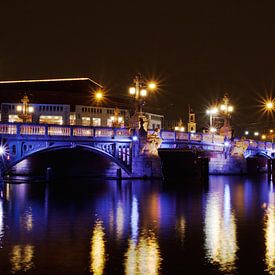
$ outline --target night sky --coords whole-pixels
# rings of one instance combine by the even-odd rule
[[[160,91],[151,98],[153,111],[166,114],[175,119],[183,116],[185,120],[189,103],[201,119],[207,120],[204,114],[207,105],[227,92],[231,98],[236,110],[233,119],[236,128],[241,129],[254,126],[253,122],[261,120],[267,125],[272,118],[266,115],[261,117],[259,111],[260,98],[272,95],[275,81],[275,1],[253,1],[258,3],[234,1],[117,1],[37,1],[30,0],[16,1],[0,1],[0,80],[77,77],[89,77],[104,85],[111,95],[125,95],[135,73],[140,72],[146,78],[156,77],[160,82]]]

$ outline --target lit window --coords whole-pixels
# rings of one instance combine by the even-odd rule
[[[92,119],[93,125],[94,126],[101,126],[101,119],[99,118],[94,118]]]

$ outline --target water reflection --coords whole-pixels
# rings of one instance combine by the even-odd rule
[[[137,243],[132,239],[129,240],[128,250],[125,255],[125,273],[130,275],[135,274],[159,274],[161,261],[161,257],[159,245],[156,237],[153,231],[142,231],[141,235]]]
[[[105,259],[106,255],[105,254],[105,246],[104,235],[105,235],[102,221],[98,220],[97,220],[94,226],[92,237],[90,244],[91,245],[90,258],[91,263],[90,266],[90,272],[93,274],[98,275],[103,274],[105,265]]]
[[[205,225],[204,230],[205,234],[205,238],[206,258],[212,263],[218,265],[220,270],[224,271],[231,272],[235,269],[236,253],[238,249],[236,235],[236,223],[234,215],[231,209],[230,188],[228,184],[225,185],[221,182],[210,182],[209,191],[207,197],[205,217]]]
[[[0,248],[4,247],[3,246],[2,242],[3,244],[4,230],[4,219],[3,204],[3,200],[1,195],[0,200]]]
[[[34,246],[28,244],[26,245],[15,245],[13,246],[10,254],[11,270],[12,273],[15,273],[19,271],[27,272],[28,271],[34,267],[33,259],[34,255]]]
[[[274,275],[275,273],[275,195],[274,191],[270,190],[268,198],[269,200],[265,213],[264,231],[265,241],[266,250],[265,257],[265,261],[267,266],[267,270],[270,274]]]
[[[159,245],[156,237],[154,231],[146,229],[142,230],[140,238],[139,237],[139,219],[138,200],[134,195],[132,199],[131,220],[131,237],[128,242],[128,247],[127,251],[125,255],[125,273],[130,275],[135,274],[158,274],[160,269],[161,258]]]

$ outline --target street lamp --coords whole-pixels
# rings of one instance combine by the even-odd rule
[[[27,96],[28,95],[24,95],[24,96],[21,100],[22,104],[16,106],[16,109],[18,113],[19,111],[18,117],[22,119],[23,123],[30,122],[31,122],[32,114],[34,112],[34,108],[31,106],[29,106],[29,100]]]
[[[211,107],[213,108],[207,109],[206,114],[207,112],[207,116],[208,114],[210,118],[210,124],[209,124],[211,128],[213,125],[213,120],[214,116],[218,113],[218,108],[216,107]]]
[[[233,106],[229,104],[229,99],[228,95],[225,94],[223,98],[223,102],[222,103],[219,107],[219,112],[224,118],[224,123],[222,127],[220,129],[220,134],[227,137],[231,138],[232,134],[232,128],[230,124],[231,113],[234,111],[234,107]]]
[[[157,89],[157,83],[155,82],[144,83],[141,74],[137,74],[134,78],[133,82],[135,86],[131,86],[129,89],[129,94],[132,96],[134,96],[136,102],[135,111],[136,112],[142,115],[142,106],[144,103],[145,98],[148,96],[148,90],[151,91],[153,91]]]

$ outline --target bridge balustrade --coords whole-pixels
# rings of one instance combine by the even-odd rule
[[[114,131],[113,129],[99,128],[101,129],[96,129],[95,132],[95,137],[109,137],[109,138],[114,136]]]
[[[94,135],[94,133],[93,128],[86,128],[80,127],[82,128],[77,127],[79,128],[73,128],[73,136],[80,137],[93,137]]]
[[[71,134],[71,129],[70,127],[54,126],[48,126],[48,135],[51,136],[70,136]]]
[[[16,135],[17,133],[17,125],[7,124],[1,124],[0,127],[0,134]]]
[[[20,134],[23,135],[45,135],[46,133],[46,126],[30,125],[20,125]]]

